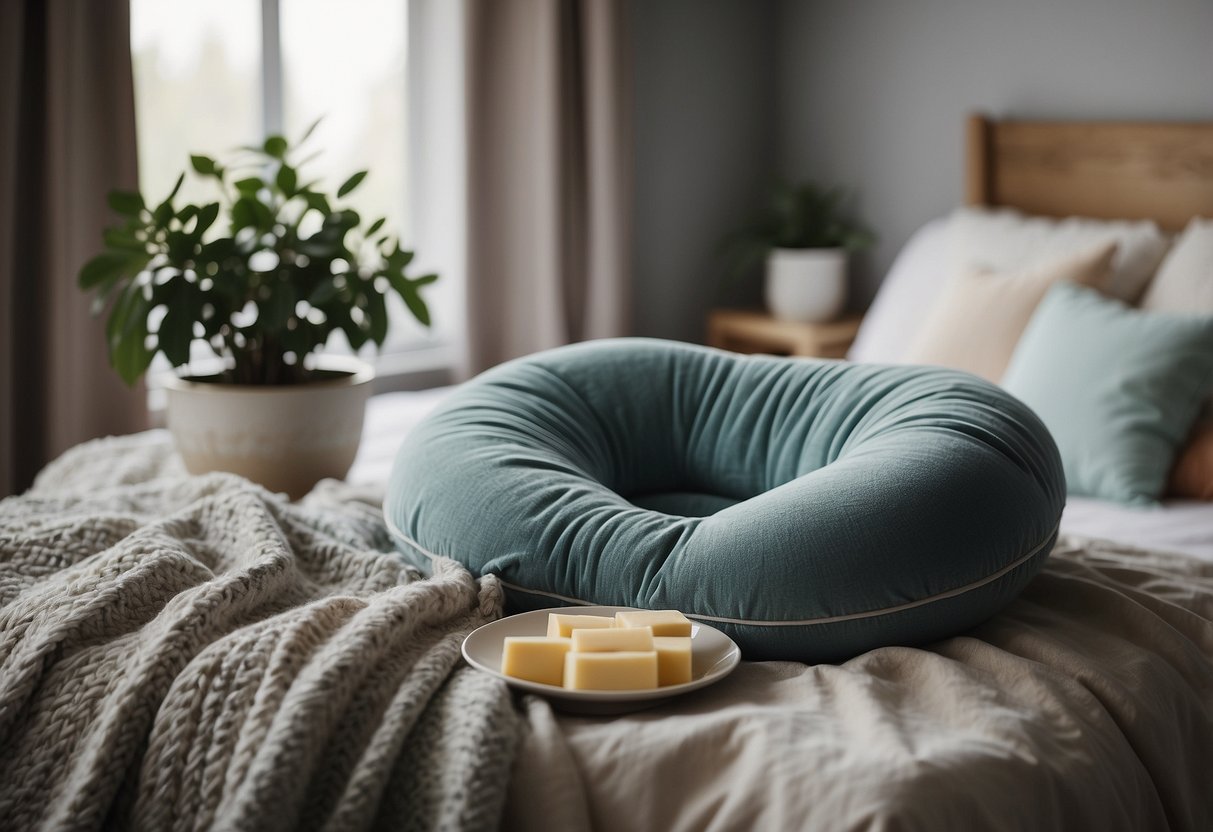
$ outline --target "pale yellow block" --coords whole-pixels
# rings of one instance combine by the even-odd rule
[[[660,611],[625,611],[617,612],[615,618],[617,627],[651,627],[654,636],[661,637],[691,636],[691,622],[680,612],[676,610],[664,610]]]
[[[658,686],[682,684],[692,681],[692,639],[688,637],[657,637],[653,639],[658,661]]]
[[[648,627],[640,628],[574,629],[572,635],[572,650],[580,652],[598,652],[649,651],[654,650],[652,629]]]
[[[615,621],[612,617],[606,616],[563,614],[550,613],[548,618],[547,637],[570,637],[573,629],[611,628],[615,626]]]
[[[658,680],[657,657],[656,651],[640,652],[617,652],[585,653],[570,651],[565,656],[564,685],[565,689],[586,690],[633,690],[656,689]]]
[[[562,687],[566,656],[571,648],[571,638],[513,636],[504,637],[501,673],[515,678]]]

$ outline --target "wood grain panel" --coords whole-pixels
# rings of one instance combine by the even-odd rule
[[[1052,216],[1076,215],[1099,218],[1153,219],[1167,230],[1180,230],[1193,215],[1213,216],[1213,123],[1079,122],[994,121],[975,116],[969,120],[967,195],[971,204],[1013,207],[1028,213]]]

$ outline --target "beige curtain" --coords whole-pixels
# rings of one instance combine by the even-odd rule
[[[89,300],[75,288],[75,276],[82,263],[99,250],[102,228],[112,220],[105,203],[108,190],[136,186],[136,151],[127,0],[4,0],[0,5],[0,496],[24,490],[44,463],[72,445],[89,438],[139,429],[147,422],[144,392],[125,388],[107,364],[102,321],[89,316]]]
[[[624,334],[627,328],[629,243],[626,211],[630,173],[627,59],[625,51],[624,0],[470,0],[467,7],[467,129],[468,157],[467,291],[469,359],[473,371],[525,353],[580,340]]]

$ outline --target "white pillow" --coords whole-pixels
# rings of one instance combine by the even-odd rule
[[[1148,221],[1103,220],[1075,217],[1056,219],[1025,215],[1009,209],[960,208],[953,215],[955,249],[950,267],[953,274],[977,267],[1002,272],[1033,269],[1053,260],[1076,254],[1106,242],[1115,242],[1118,246],[1111,272],[1100,288],[1104,293],[1132,304],[1139,300],[1167,251],[1168,240],[1155,223]]]
[[[1103,293],[1134,303],[1139,299],[1167,251],[1168,239],[1153,222],[1104,220],[1076,217],[1057,219],[1024,215],[1014,210],[965,207],[926,224],[910,238],[897,257],[864,318],[847,358],[855,362],[902,363],[933,305],[949,282],[963,273],[979,270],[1003,273],[1034,271],[1053,261],[1080,254],[1108,241],[1118,244],[1110,273],[1100,288]]]
[[[1192,218],[1163,261],[1154,280],[1142,300],[1141,308],[1151,311],[1202,314],[1213,314],[1213,219]]]
[[[931,220],[916,232],[899,252],[863,320],[847,357],[854,362],[893,363],[900,362],[909,345],[918,334],[933,304],[951,277],[948,266],[953,250],[952,232],[953,216]]]

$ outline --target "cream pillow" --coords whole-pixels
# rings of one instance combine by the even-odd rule
[[[1001,380],[1020,337],[1038,305],[1052,286],[1065,280],[1099,289],[1107,278],[1118,244],[1110,242],[1024,271],[1005,273],[975,270],[962,273],[952,280],[931,309],[919,335],[912,343],[906,355],[908,363],[941,365],[967,371],[995,382]]]

